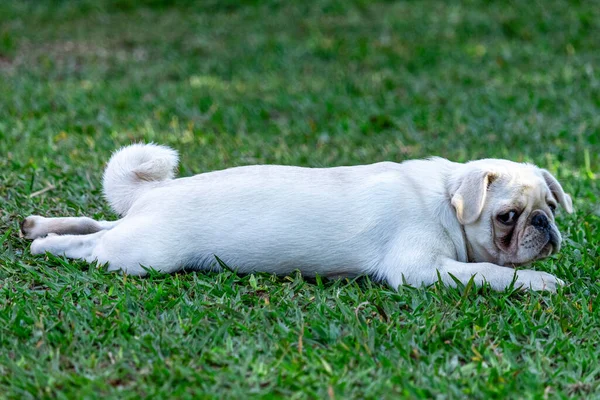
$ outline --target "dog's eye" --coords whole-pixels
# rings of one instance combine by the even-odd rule
[[[548,205],[553,215],[555,215],[556,211],[556,205],[549,203]]]
[[[517,211],[513,210],[509,210],[511,211],[504,213],[497,216],[498,221],[506,225],[513,225],[515,222],[517,218]]]

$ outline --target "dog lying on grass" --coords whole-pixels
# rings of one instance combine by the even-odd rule
[[[528,289],[553,291],[564,282],[549,273],[513,268],[558,252],[562,241],[553,216],[558,204],[571,214],[573,202],[550,172],[531,165],[496,159],[485,159],[461,164],[438,158],[397,163],[388,162],[350,167],[317,168],[265,165],[238,167],[174,180],[178,157],[174,149],[152,144],[135,144],[118,150],[111,158],[104,174],[104,192],[113,209],[123,217],[116,221],[96,221],[86,217],[48,218],[30,215],[22,223],[22,234],[33,241],[30,249],[33,254],[49,253],[108,265],[108,270],[119,270],[132,275],[145,275],[148,268],[169,273],[183,269],[220,270],[220,260],[242,273],[265,272],[283,275],[299,269],[303,275],[335,277],[366,275],[385,281],[395,289],[401,284],[428,285],[440,280],[452,286],[458,281],[466,284],[473,278],[476,284],[488,283],[494,290],[502,290],[513,284]]]

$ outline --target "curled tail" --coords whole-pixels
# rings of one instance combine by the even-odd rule
[[[120,149],[113,154],[105,170],[103,180],[103,187],[104,195],[115,212],[121,215],[125,215],[135,201],[146,189],[151,187],[157,182],[173,179],[178,162],[178,156],[177,152],[165,146],[150,144],[134,144]]]

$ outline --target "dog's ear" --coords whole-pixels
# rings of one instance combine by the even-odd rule
[[[564,192],[563,188],[558,181],[548,170],[542,169],[542,174],[552,194],[558,203],[569,213],[573,212],[572,200],[570,196]]]
[[[457,217],[459,221],[462,225],[466,225],[474,223],[481,215],[487,195],[488,187],[498,175],[494,172],[478,169],[473,169],[463,174],[456,183],[457,188],[451,195],[451,205],[455,208]]]

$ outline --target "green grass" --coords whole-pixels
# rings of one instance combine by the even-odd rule
[[[384,2],[323,0],[313,1],[185,1],[147,0],[144,7],[131,0],[75,1],[14,1],[0,4],[0,397],[20,399],[120,397],[293,398],[534,398],[600,398],[600,287],[600,193],[600,9],[595,2],[423,1]],[[101,196],[101,170],[113,149],[134,141],[154,141],[178,148],[182,156],[181,175],[245,164],[262,163],[332,166],[440,155],[460,162],[486,156],[533,162],[552,171],[574,197],[576,214],[558,216],[565,243],[560,255],[534,265],[569,282],[559,293],[495,293],[486,289],[400,288],[398,292],[364,278],[353,281],[308,281],[298,277],[195,273],[139,279],[105,272],[84,263],[51,257],[31,257],[26,241],[18,237],[19,220],[29,214],[114,217]]]

